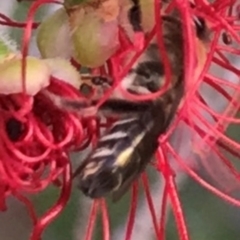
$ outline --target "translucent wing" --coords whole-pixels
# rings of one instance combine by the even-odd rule
[[[178,123],[170,138],[169,151],[169,158],[171,163],[174,168],[183,169],[189,173],[197,181],[222,198],[235,204],[239,204],[238,200],[240,195],[240,156],[239,152],[240,144],[240,130],[239,125],[240,121],[238,112],[240,104],[240,86],[239,71],[237,67],[238,56],[218,50],[214,57],[208,72],[200,85],[198,92],[192,98],[186,99],[186,104],[183,106],[184,116]],[[219,48],[223,47],[219,42]],[[230,50],[233,52],[234,48]]]

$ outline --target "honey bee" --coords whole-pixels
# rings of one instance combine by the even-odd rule
[[[183,49],[184,43],[181,18],[170,15],[163,15],[162,20],[163,40],[172,72],[170,81],[170,85],[165,93],[159,97],[153,100],[139,101],[132,101],[125,99],[119,92],[118,87],[114,90],[112,96],[98,109],[98,113],[104,116],[108,116],[112,114],[117,114],[118,119],[100,138],[96,146],[85,160],[81,164],[77,172],[78,183],[79,187],[85,195],[91,198],[99,198],[111,194],[114,201],[120,199],[132,184],[145,169],[147,165],[151,160],[158,147],[158,140],[160,135],[166,132],[175,115],[175,114],[184,95],[184,71],[183,67],[184,57]],[[155,39],[150,44],[120,83],[121,87],[132,94],[140,95],[158,92],[166,81],[163,59],[159,52],[159,48]],[[196,36],[204,46],[208,30],[204,19],[197,17],[193,20]],[[61,106],[66,109],[76,111],[81,111],[90,107],[77,102],[61,99]],[[140,11],[136,4],[134,9],[130,13],[130,22],[134,25],[136,20],[138,26],[133,29],[140,32],[139,18],[136,11]],[[107,84],[111,88],[111,81],[106,80],[94,77],[91,82],[96,85]],[[94,106],[95,102],[93,100],[90,106]],[[133,22],[134,16],[137,16]]]

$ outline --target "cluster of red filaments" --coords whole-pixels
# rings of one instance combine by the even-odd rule
[[[240,72],[232,63],[238,58],[240,53],[233,43],[240,43],[239,33],[240,29],[239,18],[240,10],[233,0],[217,0],[210,3],[203,0],[195,0],[196,7],[191,9],[187,0],[176,0],[171,2],[169,9],[177,8],[184,23],[183,27],[184,43],[184,68],[186,87],[186,96],[174,122],[167,133],[159,138],[160,146],[156,154],[155,168],[160,172],[165,181],[165,188],[162,198],[162,204],[161,209],[156,209],[149,185],[147,175],[143,174],[141,178],[155,231],[156,239],[165,239],[166,206],[169,199],[178,226],[179,240],[190,240],[181,206],[174,177],[175,164],[181,168],[202,185],[225,200],[240,207],[240,201],[231,196],[231,190],[239,189],[239,173],[227,156],[231,155],[236,159],[240,159],[239,151],[240,145],[224,133],[228,125],[240,123],[235,115],[239,108],[240,84],[239,78]],[[23,93],[12,95],[0,95],[0,109],[1,113],[0,124],[0,209],[6,210],[5,201],[9,195],[14,196],[24,203],[28,209],[34,225],[31,240],[39,240],[44,229],[62,210],[70,197],[72,178],[71,163],[68,155],[70,151],[82,150],[91,144],[96,142],[101,125],[97,119],[82,119],[75,114],[58,109],[41,91],[34,97],[27,96]],[[115,87],[148,45],[153,36],[157,36],[160,52],[166,57],[166,52],[163,44],[160,17],[160,2],[155,0],[155,14],[156,24],[152,31],[145,40],[144,49],[138,49],[129,64],[121,68],[123,55],[141,45],[142,38],[135,37],[141,44],[132,44],[126,37],[123,31],[119,27],[119,38],[122,48],[107,62],[109,74],[115,79]],[[195,34],[192,29],[192,20],[195,15],[205,18],[209,25],[212,35],[206,61],[198,78],[193,80],[196,50],[195,45]],[[37,216],[30,201],[25,197],[25,193],[31,194],[40,192],[47,188],[52,183],[61,190],[59,201],[42,217]],[[32,29],[36,28],[38,24],[33,22],[33,17],[37,9],[43,4],[52,2],[45,0],[39,0],[32,3],[28,13],[26,23],[18,23],[1,14],[0,19],[0,24],[15,27],[25,28],[22,48],[24,73],[24,60],[27,55],[28,44]],[[107,240],[111,238],[107,207],[104,200],[97,200],[93,203],[84,239],[92,239],[96,217],[101,211],[103,226],[103,239]],[[52,78],[48,90],[59,95],[77,99],[81,98],[79,92],[68,84]],[[137,195],[139,186],[135,182],[132,189],[132,197],[126,231],[124,239],[130,240],[133,233],[138,199]],[[201,163],[215,182],[211,184],[201,177],[195,166]],[[162,89],[157,93],[150,96],[145,96],[140,99],[153,98],[162,93],[168,88],[170,82],[166,81]],[[168,61],[165,57],[166,79],[170,79],[171,73]],[[214,99],[218,99],[219,103],[209,100],[208,91],[214,94]],[[108,91],[98,104],[99,105],[108,98],[112,92]],[[220,181],[219,175],[225,176],[224,185]],[[127,98],[137,98],[126,93]],[[179,142],[187,142],[185,146],[179,145]]]

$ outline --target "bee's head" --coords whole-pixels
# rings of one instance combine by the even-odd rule
[[[161,80],[163,75],[162,65],[158,62],[152,61],[146,61],[148,62],[143,62],[139,64],[136,68],[131,70],[127,76],[123,79],[122,84],[123,88],[129,91],[130,92],[138,94],[148,94],[153,92],[157,92],[161,86],[162,82]]]
[[[121,185],[122,179],[120,172],[119,172],[111,167],[104,166],[104,167],[101,166],[97,167],[97,162],[89,162],[85,167],[80,174],[80,180],[78,186],[86,196],[88,196],[92,198],[97,198],[104,197],[107,193],[111,192],[115,189],[120,185]]]

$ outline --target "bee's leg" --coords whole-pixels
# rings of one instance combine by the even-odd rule
[[[69,99],[69,98],[59,96],[47,90],[43,90],[42,93],[57,107],[66,111],[72,112],[76,112],[81,115],[86,116],[94,116],[96,113],[96,107],[92,105],[91,101],[87,101],[86,99],[80,100]]]
[[[144,34],[141,23],[141,9],[140,5],[139,0],[132,0],[133,5],[131,9],[129,10],[128,17],[131,24],[133,28],[134,32],[134,37],[133,42],[134,46],[138,51],[142,49],[144,45]]]
[[[128,17],[130,22],[132,26],[134,31],[137,32],[142,32],[141,19],[141,9],[139,4],[139,0],[132,0],[133,5],[131,9],[129,10]]]
[[[145,111],[153,106],[153,102],[151,101],[137,102],[132,102],[120,99],[110,99],[105,102],[97,109],[96,105],[98,101],[93,101],[91,102],[91,106],[88,106],[84,108],[81,102],[73,101],[65,101],[64,105],[68,107],[66,108],[71,110],[76,111],[80,114],[86,117],[87,116],[94,116],[115,117],[121,117],[138,114]]]
[[[154,103],[150,100],[148,101],[134,102],[121,99],[110,99],[105,102],[98,108],[96,106],[99,100],[93,100],[89,101],[85,100],[77,100],[65,98],[52,93],[44,89],[43,94],[46,96],[52,101],[54,105],[61,109],[71,112],[75,112],[82,116],[86,117],[91,116],[104,116],[106,117],[111,116],[111,117],[128,115],[131,114],[136,114],[142,112],[151,107]]]
[[[153,101],[150,100],[146,101],[141,101],[137,102],[129,101],[121,99],[109,99],[100,106],[99,111],[99,112],[105,116],[113,114],[120,116],[121,114],[121,116],[133,114],[138,114],[145,111],[150,108],[154,105]]]

